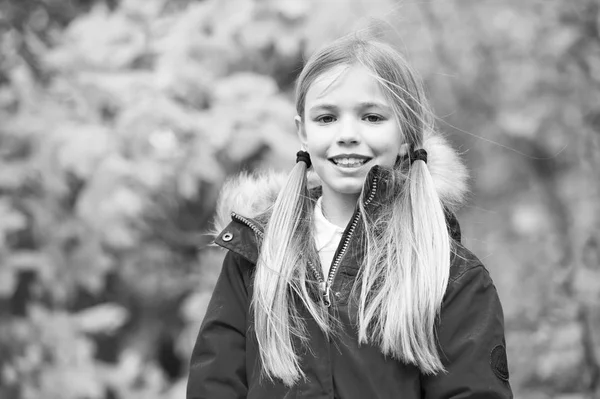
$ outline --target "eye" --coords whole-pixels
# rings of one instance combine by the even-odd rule
[[[328,124],[333,122],[335,121],[335,117],[332,115],[324,115],[320,116],[315,119],[316,121],[324,124]]]
[[[375,123],[384,121],[386,119],[381,116],[376,114],[368,114],[370,115],[366,115],[363,119],[371,123]]]

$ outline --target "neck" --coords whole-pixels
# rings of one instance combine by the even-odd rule
[[[349,222],[354,212],[360,193],[353,194],[341,195],[339,193],[331,192],[324,187],[323,186],[322,201],[322,208],[324,216],[332,223],[344,229]]]

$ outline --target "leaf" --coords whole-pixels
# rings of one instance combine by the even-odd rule
[[[243,102],[251,102],[277,94],[278,90],[276,82],[272,77],[248,72],[243,72],[232,75],[218,82],[214,90],[214,96],[216,101],[220,103],[227,104]]]
[[[181,313],[185,320],[196,322],[201,321],[204,317],[206,311],[211,297],[211,292],[198,292],[194,293],[186,298],[181,306]]]
[[[32,251],[17,251],[15,252],[9,252],[0,264],[0,297],[8,298],[13,294],[16,287],[18,273],[22,271],[33,271],[37,273],[42,273],[50,266],[44,254]]]
[[[23,229],[27,226],[27,219],[22,213],[13,208],[10,202],[4,198],[0,198],[0,250],[5,247],[6,234]]]
[[[537,377],[544,381],[546,385],[552,386],[556,389],[562,389],[578,379],[582,377],[582,366],[584,363],[584,359],[581,346],[582,326],[576,321],[565,320],[559,325],[543,325],[538,331],[537,335],[538,345],[544,349],[539,355],[537,361]]]
[[[20,250],[22,251],[15,251],[9,254],[5,261],[6,265],[15,270],[22,271],[24,270],[39,271],[50,266],[45,254],[41,252]]]
[[[102,107],[109,107],[118,112],[138,104],[146,98],[158,94],[158,89],[156,86],[156,74],[150,71],[141,70],[97,71],[99,70],[85,71],[78,70],[75,79],[71,76],[63,76],[59,78],[65,80],[64,86],[74,86],[71,90],[80,90],[87,100],[92,97],[91,103],[96,105],[97,108]]]
[[[44,368],[40,376],[40,391],[37,397],[42,397],[54,399],[78,399],[82,398],[95,399],[105,399],[105,388],[103,382],[94,366],[93,360],[90,356],[85,363],[67,365],[63,364],[53,365]],[[72,344],[78,347],[79,341]]]
[[[528,112],[530,110],[513,110],[511,111],[505,111],[499,114],[497,118],[498,124],[510,135],[532,139],[534,138],[541,124],[541,120],[538,115]]]
[[[107,303],[88,308],[73,315],[80,330],[86,333],[95,334],[101,333],[110,334],[114,333],[116,330],[122,327],[129,317],[128,311],[123,307],[119,305],[111,303]]]
[[[55,133],[54,144],[56,147],[56,155],[59,166],[65,171],[71,172],[76,176],[83,180],[89,179],[101,161],[110,154],[115,151],[115,145],[112,138],[114,136],[106,128],[96,125],[72,125],[62,126],[59,131]]]
[[[63,279],[71,279],[73,284],[83,287],[90,293],[97,295],[101,295],[105,288],[107,273],[114,269],[116,262],[105,251],[100,240],[101,236],[90,231],[84,228],[80,228],[78,232],[78,237],[85,236],[86,240],[78,240],[79,244],[70,252],[68,260],[65,265],[64,273],[69,274]],[[64,242],[69,242],[68,239]]]
[[[600,270],[594,270],[586,268],[578,268],[574,277],[574,287],[578,298],[589,305],[596,308],[600,308]]]
[[[49,64],[59,68],[67,68],[75,70],[91,66],[96,68],[107,69],[115,69],[127,67],[137,58],[144,54],[147,49],[146,44],[146,35],[142,27],[124,12],[111,12],[105,7],[97,4],[90,12],[75,19],[68,27],[65,33],[65,42],[69,45],[64,45],[49,53],[46,60]]]
[[[126,145],[133,159],[148,158],[160,160],[166,158],[170,160],[179,156],[184,149],[181,136],[202,130],[202,121],[200,113],[189,109],[161,93],[158,95],[141,101],[125,110],[116,121],[119,137]],[[170,141],[172,151],[157,147],[150,141],[158,138],[158,142]],[[171,137],[164,140],[167,135]]]
[[[0,261],[0,298],[10,298],[13,294],[16,287],[17,280],[15,274],[14,270],[7,267]]]
[[[31,166],[28,162],[13,162],[5,163],[0,160],[0,190],[11,191],[17,190],[25,184],[33,174]]]
[[[23,214],[15,209],[6,198],[0,198],[0,231],[8,232],[9,231],[13,231],[25,228],[27,224],[27,220]]]
[[[310,2],[306,1],[298,0],[280,0],[273,3],[274,11],[277,11],[285,20],[290,21],[298,21],[307,16],[311,10],[311,6]]]
[[[139,192],[131,188],[130,184],[132,163],[117,156],[112,156],[102,163],[90,181],[80,195],[76,207],[76,214],[102,237],[103,241],[115,248],[130,248],[136,245],[138,239],[138,232],[134,227],[132,222],[139,219],[145,207],[145,200]]]

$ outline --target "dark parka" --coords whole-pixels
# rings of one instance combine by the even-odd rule
[[[257,237],[262,234],[262,225],[255,220],[233,213],[232,220],[217,237],[215,242],[228,250],[192,354],[187,391],[187,399],[230,399],[237,398],[260,399],[296,398],[383,399],[391,398],[414,399],[462,398],[499,399],[512,398],[506,357],[503,314],[497,291],[487,270],[475,256],[460,244],[460,229],[455,218],[449,212],[448,225],[455,244],[452,251],[450,277],[436,329],[442,361],[448,372],[432,376],[422,375],[417,367],[383,356],[378,347],[358,344],[355,320],[356,304],[348,298],[363,255],[360,244],[362,235],[360,225],[353,231],[348,225],[341,241],[349,240],[348,249],[343,256],[331,288],[331,312],[335,312],[344,325],[344,331],[328,341],[307,312],[307,326],[310,337],[310,348],[300,346],[301,366],[308,377],[291,388],[285,386],[280,380],[270,381],[261,377],[260,358],[251,318],[250,305],[253,289],[252,279],[258,255]],[[377,175],[374,167],[365,182],[373,187]],[[256,188],[262,184],[250,181],[237,185]],[[242,196],[236,202],[243,202],[248,199]]]

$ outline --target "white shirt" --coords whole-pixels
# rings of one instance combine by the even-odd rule
[[[319,255],[323,273],[326,280],[329,272],[329,271],[333,258],[341,239],[344,229],[332,223],[328,220],[325,217],[322,210],[322,196],[317,201],[314,210],[315,244]]]

